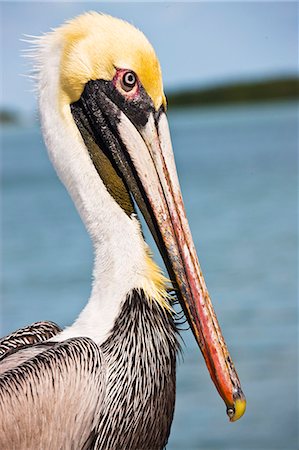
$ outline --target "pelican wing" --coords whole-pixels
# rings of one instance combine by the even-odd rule
[[[90,338],[73,338],[60,343],[53,343],[52,347],[45,349],[45,344],[36,345],[43,351],[14,368],[3,373],[0,377],[0,449],[41,449],[45,450],[72,449],[87,449],[93,437],[95,428],[101,413],[105,389],[106,369],[103,356],[99,347]]]
[[[49,321],[45,321],[41,322],[37,322],[23,328],[21,328],[10,334],[0,339],[0,362],[8,355],[21,349],[38,343],[46,341],[54,336],[61,331],[60,327],[54,323]]]

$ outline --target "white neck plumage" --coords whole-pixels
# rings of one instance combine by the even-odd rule
[[[93,274],[93,282],[91,295],[88,303],[73,325],[64,330],[58,338],[62,340],[76,336],[87,336],[99,343],[103,342],[112,328],[116,318],[127,295],[134,289],[142,289],[145,285],[150,292],[151,282],[148,278],[148,258],[146,250],[146,245],[141,234],[139,221],[135,218],[129,217],[109,194],[94,166],[79,132],[72,118],[69,105],[59,106],[59,71],[61,48],[61,43],[54,34],[41,38],[40,51],[38,57],[40,67],[38,73],[39,107],[43,134],[48,150],[50,158],[60,178],[68,190],[89,233],[93,243],[95,260]]]

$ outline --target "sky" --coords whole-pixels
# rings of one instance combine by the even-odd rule
[[[165,89],[170,90],[194,86],[204,86],[246,79],[285,75],[298,73],[298,4],[294,2],[191,2],[187,3],[171,2],[130,2],[25,2],[1,1],[1,65],[3,69],[1,84],[1,106],[26,112],[34,111],[36,103],[32,83],[24,75],[29,73],[28,61],[21,57],[21,50],[29,46],[21,40],[24,34],[38,35],[60,25],[64,21],[89,10],[96,10],[128,20],[143,31],[152,43],[158,55],[162,68]]]

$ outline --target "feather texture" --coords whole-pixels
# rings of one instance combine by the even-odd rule
[[[13,369],[7,371],[0,376],[0,448],[4,450],[59,450],[84,449],[89,448],[89,439],[98,421],[105,392],[105,366],[102,354],[98,346],[91,340],[87,338],[76,338],[60,343],[30,359]]]
[[[13,352],[32,345],[37,343],[46,341],[61,331],[60,327],[54,323],[49,321],[45,321],[41,322],[37,322],[23,328],[19,329],[15,332],[11,334],[0,339],[0,361]]]
[[[179,347],[174,322],[170,313],[155,303],[150,303],[144,294],[136,290],[128,295],[121,312],[108,339],[100,346],[88,338],[73,338],[60,343],[51,342],[34,345],[29,350],[39,353],[25,361],[0,375],[0,448],[10,450],[60,450],[141,449],[146,450],[161,449],[166,445],[173,416],[175,400],[175,380],[176,354]]]
[[[111,335],[101,347],[107,363],[108,371],[107,387],[104,407],[101,416],[95,441],[95,449],[137,449],[150,450],[163,448],[167,442],[173,417],[175,401],[176,367],[176,354],[179,347],[174,322],[171,314],[156,303],[148,301],[144,294],[134,291],[128,296],[120,315],[116,321]]]

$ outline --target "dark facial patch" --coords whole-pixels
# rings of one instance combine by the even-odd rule
[[[150,113],[155,111],[153,103],[151,99],[138,80],[139,85],[138,94],[133,98],[128,98],[120,93],[111,81],[96,80],[94,81],[89,81],[86,85],[82,96],[91,96],[99,93],[100,90],[104,94],[129,118],[136,128],[144,127],[148,120]]]
[[[147,123],[150,113],[154,111],[153,103],[141,85],[140,87],[138,97],[129,100],[123,97],[111,82],[100,80],[88,82],[79,100],[70,105],[73,117],[98,172],[105,184],[108,190],[115,200],[120,204],[127,214],[131,215],[132,211],[131,207],[125,207],[123,201],[119,203],[119,199],[115,194],[115,189],[110,189],[105,180],[105,168],[100,164],[97,147],[106,156],[116,174],[122,181],[123,190],[127,192],[122,197],[127,200],[130,191],[138,204],[146,201],[142,186],[138,181],[133,164],[117,132],[117,127],[119,120],[120,111],[123,111],[138,130]],[[143,211],[145,219],[149,224],[152,220],[149,212]]]

